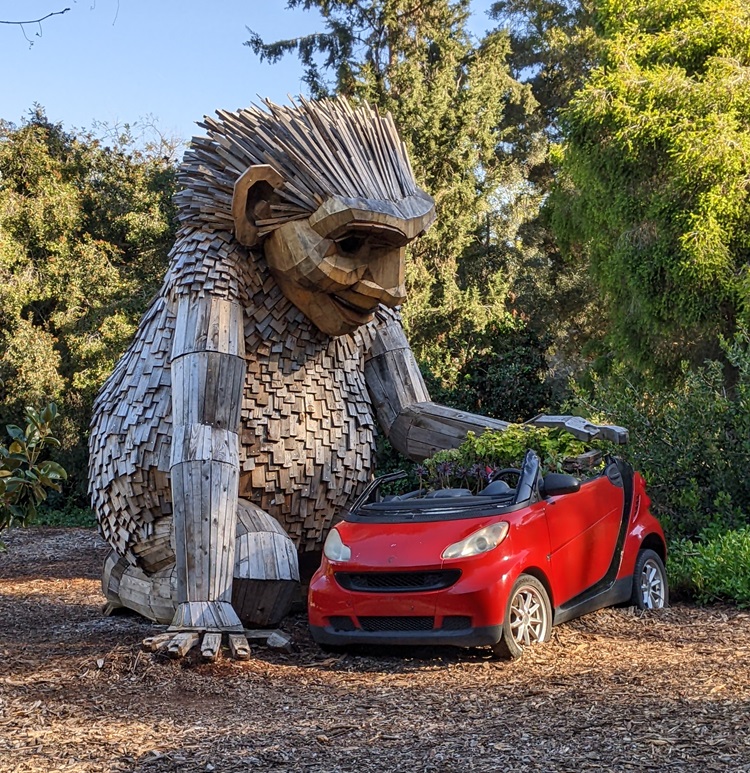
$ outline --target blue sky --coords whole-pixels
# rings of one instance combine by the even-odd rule
[[[43,105],[50,120],[62,122],[66,128],[91,126],[94,121],[116,124],[153,117],[162,133],[186,139],[197,131],[193,123],[218,108],[235,109],[249,104],[259,95],[280,102],[304,90],[299,65],[294,57],[287,57],[276,65],[260,64],[250,49],[243,45],[249,26],[268,40],[293,37],[322,29],[318,16],[311,12],[285,10],[286,0],[218,0],[212,3],[183,0],[0,0],[0,20],[33,19],[69,6],[70,12],[45,20],[40,31],[36,24],[25,27],[26,35],[35,42],[30,46],[19,27],[0,25],[0,70],[4,75],[0,100],[0,118],[18,123],[35,102]],[[491,0],[474,0],[473,33],[480,34],[491,25],[485,14]]]

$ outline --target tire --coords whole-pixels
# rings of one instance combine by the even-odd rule
[[[666,572],[663,561],[657,553],[650,549],[642,549],[639,553],[636,560],[633,578],[633,586],[631,598],[631,604],[642,610],[667,608],[669,601],[669,595]]]
[[[549,640],[552,626],[552,608],[547,591],[538,579],[528,574],[523,574],[518,577],[509,594],[502,639],[493,648],[493,652],[499,656],[514,659],[520,657],[526,647]]]

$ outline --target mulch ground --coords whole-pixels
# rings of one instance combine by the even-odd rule
[[[4,535],[9,551],[0,556],[0,771],[139,771],[155,773],[178,771],[319,771],[327,773],[495,771],[750,771],[750,614],[732,608],[679,605],[657,613],[637,614],[631,609],[606,610],[554,629],[552,641],[512,663],[494,659],[488,651],[424,648],[401,651],[374,649],[333,657],[320,651],[309,638],[302,614],[283,625],[296,644],[292,655],[256,648],[250,661],[203,664],[193,658],[178,662],[142,651],[139,642],[155,628],[137,617],[102,617],[99,575],[106,548],[91,531],[33,529]]]

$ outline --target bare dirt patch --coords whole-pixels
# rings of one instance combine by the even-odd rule
[[[106,548],[91,531],[35,529],[6,535],[9,552],[0,556],[0,771],[139,771],[155,773],[178,771],[321,771],[325,773],[423,771],[750,771],[750,614],[730,608],[679,605],[659,613],[641,615],[625,609],[603,611],[555,629],[552,642],[515,662],[495,661],[487,651],[427,648],[399,651],[380,649],[333,657],[321,652],[308,637],[304,616],[289,619],[284,627],[294,637],[295,653],[287,655],[256,648],[250,661],[175,662],[141,651],[139,642],[156,628],[136,617],[103,618],[99,575]]]

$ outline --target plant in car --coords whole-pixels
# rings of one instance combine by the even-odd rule
[[[420,485],[435,488],[468,488],[475,494],[483,489],[497,470],[512,467],[519,468],[527,449],[533,449],[542,460],[542,467],[548,471],[561,472],[568,460],[577,458],[598,444],[585,444],[564,430],[534,427],[523,425],[510,425],[507,429],[499,431],[489,430],[480,435],[470,432],[463,444],[456,449],[438,452],[417,467]]]
[[[467,463],[465,455],[461,454],[461,449],[452,449],[439,452],[415,467],[415,472],[419,479],[420,488],[440,489],[451,488],[466,488],[475,493],[483,489],[495,468],[479,462]]]

